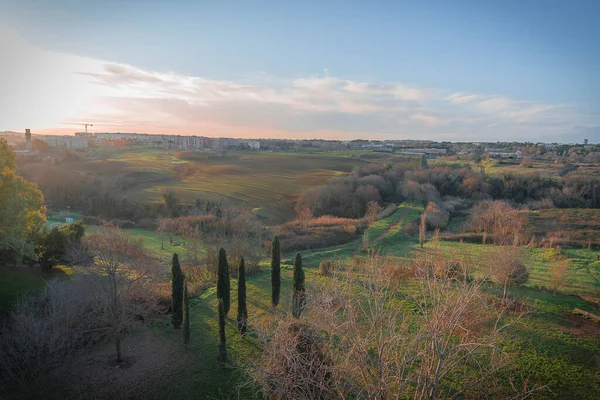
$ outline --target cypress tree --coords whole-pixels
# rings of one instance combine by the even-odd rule
[[[182,308],[183,314],[182,312],[183,318],[183,339],[185,345],[189,342],[190,334],[189,310],[189,304],[187,284],[184,277],[183,286],[183,303]]]
[[[229,268],[228,264],[225,250],[222,248],[220,248],[218,258],[218,271],[217,294],[217,298],[223,300],[224,313],[227,315],[230,309],[230,283]]]
[[[294,317],[299,318],[304,308],[306,300],[305,295],[305,275],[302,267],[302,263],[301,254],[298,252],[296,255],[294,263],[293,280],[293,290],[292,309],[292,313]]]
[[[181,327],[182,319],[183,291],[183,284],[184,278],[183,273],[181,269],[177,254],[174,252],[172,260],[172,323],[175,328]]]
[[[226,337],[225,332],[225,316],[223,299],[219,298],[218,308],[219,322],[219,340],[218,351],[219,349],[218,361],[222,363],[226,363],[227,361]]]
[[[238,269],[238,294],[237,298],[238,302],[237,315],[237,324],[240,334],[244,334],[246,331],[247,317],[246,294],[245,269],[245,263],[243,257],[241,257]]]
[[[272,294],[272,304],[274,308],[279,304],[280,290],[281,281],[280,250],[280,244],[279,240],[278,235],[275,235],[272,242],[272,249],[271,272]]]

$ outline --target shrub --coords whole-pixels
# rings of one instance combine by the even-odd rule
[[[100,219],[96,217],[92,216],[83,216],[82,219],[85,224],[90,225],[100,225]]]
[[[283,399],[310,399],[331,398],[334,392],[332,374],[333,364],[326,351],[317,330],[305,323],[286,321],[276,329],[271,339],[267,343],[262,363],[258,366],[255,377],[267,397]]]
[[[105,305],[103,292],[107,289],[104,281],[93,276],[79,275],[68,281],[50,280],[42,292],[22,299],[14,305],[9,319],[1,331],[0,350],[0,386],[9,385],[21,385],[22,393],[30,393],[51,372],[60,374],[63,367],[67,367],[69,358],[74,355],[76,350],[110,336],[110,316]]]
[[[319,273],[324,276],[331,276],[335,270],[335,262],[332,260],[325,259],[320,262],[319,267]]]

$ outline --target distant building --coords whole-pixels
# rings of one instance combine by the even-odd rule
[[[84,139],[80,137],[72,136],[51,136],[40,136],[40,140],[44,141],[48,146],[61,148],[82,149],[88,147],[88,140]]]
[[[25,140],[26,138],[25,145],[25,149],[28,150],[32,150],[31,136],[31,132],[30,129],[26,129],[25,132]],[[587,142],[587,139],[586,140]]]
[[[584,145],[588,145],[588,139],[586,139],[588,138],[584,139]]]
[[[260,148],[260,142],[258,141],[248,141],[248,145],[250,149],[255,150],[259,150]]]

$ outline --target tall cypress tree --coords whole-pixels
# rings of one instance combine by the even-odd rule
[[[223,299],[219,298],[218,308],[219,322],[219,340],[218,351],[219,349],[218,361],[222,363],[226,363],[227,361],[226,337],[225,332],[225,316]]]
[[[182,312],[183,318],[183,341],[185,345],[189,342],[190,334],[189,308],[189,306],[187,283],[184,277],[183,286],[183,303],[182,308],[183,314]]]
[[[281,277],[280,252],[280,244],[279,240],[278,235],[275,235],[272,242],[272,249],[271,272],[272,294],[272,304],[274,308],[279,304]]]
[[[245,263],[243,257],[241,257],[238,269],[238,294],[237,299],[238,303],[237,314],[237,324],[239,332],[242,334],[246,333],[247,323],[247,317],[246,294],[245,269]]]
[[[183,284],[184,278],[183,273],[180,266],[178,255],[174,252],[172,260],[172,323],[175,328],[181,327],[182,319],[183,291]]]
[[[293,275],[293,288],[292,309],[292,313],[294,317],[299,318],[305,306],[306,299],[305,290],[305,275],[302,266],[302,261],[301,254],[298,252],[295,257]]]
[[[224,313],[227,315],[230,309],[230,283],[229,268],[228,264],[225,250],[222,248],[220,248],[218,258],[218,271],[217,294],[217,298],[223,300]]]

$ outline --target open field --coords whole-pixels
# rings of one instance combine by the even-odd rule
[[[563,162],[555,162],[551,160],[539,159],[531,159],[527,161],[527,166],[522,165],[524,160],[510,159],[484,159],[478,164],[469,157],[458,158],[454,156],[442,157],[429,161],[432,165],[438,165],[449,164],[463,167],[467,166],[472,168],[477,171],[482,168],[485,173],[494,176],[501,177],[505,175],[538,175],[544,177],[555,178],[561,176],[561,174],[570,175],[595,176],[600,176],[600,165],[591,163],[569,163],[569,169],[565,170],[566,164]]]
[[[51,167],[38,163],[27,164],[20,167],[26,177],[35,182],[45,179],[75,180],[79,177],[90,176],[98,179],[118,182],[121,189],[134,199],[156,201],[160,193],[166,190],[173,190],[185,201],[220,201],[259,208],[281,220],[289,218],[292,214],[293,205],[299,193],[308,188],[322,184],[334,177],[350,172],[353,168],[372,163],[389,163],[417,165],[419,158],[366,151],[342,151],[317,153],[239,152],[232,151],[216,153],[202,152],[193,152],[191,158],[169,150],[149,148],[94,150],[81,160],[69,161],[61,165]]]

